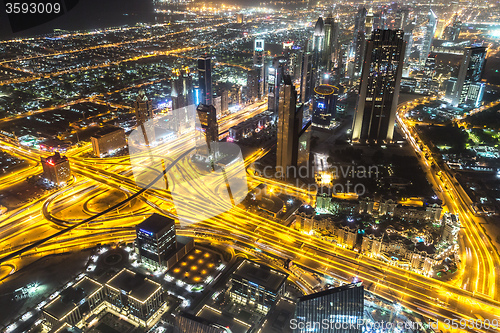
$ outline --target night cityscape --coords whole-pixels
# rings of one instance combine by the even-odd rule
[[[189,0],[43,0],[16,3],[5,0],[0,15],[0,331],[40,333],[335,333],[500,332],[500,2],[492,0],[386,1],[261,0],[232,2]]]

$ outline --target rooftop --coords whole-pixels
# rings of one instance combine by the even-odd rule
[[[145,301],[159,289],[161,288],[161,285],[153,281],[148,279],[144,276],[124,268],[107,282],[106,285],[112,288],[122,291],[126,292],[127,295],[141,302]]]
[[[172,218],[168,217],[155,213],[154,213],[145,220],[137,225],[136,228],[145,230],[149,232],[158,233],[166,228],[170,227],[175,224],[175,222]]]
[[[118,131],[124,131],[122,128],[113,126],[107,126],[105,127],[104,127],[94,134],[92,137],[96,138],[100,138],[111,133]]]
[[[93,294],[97,291],[102,288],[101,284],[86,276],[72,286],[67,288],[63,291],[51,302],[45,306],[43,310],[59,320],[80,305],[80,302]]]
[[[328,289],[320,292],[304,296],[299,298],[298,302],[301,302],[321,297],[328,295],[337,293],[345,291],[351,289],[359,288],[363,289],[363,286],[359,283],[351,283],[353,284],[348,284],[335,288]]]
[[[244,279],[257,284],[264,287],[265,289],[276,293],[282,285],[287,280],[288,274],[277,271],[268,266],[261,264],[255,262],[247,259],[245,259],[237,268],[233,273],[233,278]]]

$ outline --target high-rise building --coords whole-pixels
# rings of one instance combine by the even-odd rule
[[[409,12],[410,12],[408,8],[402,8],[397,11],[394,25],[394,29],[398,29],[402,30],[410,23],[409,20]]]
[[[153,118],[154,116],[153,110],[152,103],[148,98],[143,90],[141,88],[135,102],[133,103],[133,107],[135,111],[138,126],[139,125],[143,124],[147,121]]]
[[[356,15],[355,19],[355,23],[353,35],[353,39],[350,53],[350,57],[353,56],[354,58],[354,62],[350,68],[349,74],[351,79],[360,75],[361,69],[363,61],[365,45],[365,23],[367,12],[366,8],[360,7]]]
[[[372,38],[367,42],[364,65],[362,71],[359,94],[353,123],[352,136],[353,141],[382,143],[392,141],[394,129],[396,112],[399,95],[405,49],[405,44],[403,38],[403,30],[377,30],[372,33]]]
[[[207,145],[210,150],[214,150],[214,143],[218,142],[218,127],[217,116],[215,108],[213,105],[208,105],[200,104],[197,109],[198,118],[200,122],[199,127],[200,125],[199,131],[200,130],[204,133]]]
[[[61,156],[59,152],[57,152],[52,156],[46,157],[41,157],[41,161],[43,170],[43,175],[45,179],[57,185],[62,185],[68,182],[71,178],[71,171],[69,161],[66,156]]]
[[[190,314],[186,312],[182,312],[175,317],[176,327],[179,331],[179,333],[231,333],[230,329],[224,326],[200,317]]]
[[[126,147],[127,143],[125,136],[125,131],[121,128],[112,126],[108,126],[103,128],[93,135],[92,134],[91,141],[94,155],[100,158],[108,155],[115,151]]]
[[[199,57],[198,60],[199,87],[200,91],[200,104],[211,105],[213,104],[212,97],[213,99],[212,82],[212,78],[211,74],[212,70],[211,61],[211,56],[205,54]]]
[[[256,88],[257,95],[252,97],[259,99],[260,100],[264,98],[265,88],[265,58],[264,54],[265,42],[263,39],[255,39],[254,44],[253,62],[253,66],[254,72],[256,76],[255,78]]]
[[[455,107],[462,104],[478,105],[482,101],[477,99],[482,97],[482,91],[485,89],[480,84],[486,60],[486,47],[482,46],[472,46],[465,49],[463,58],[460,65],[452,103]],[[469,92],[470,88],[473,91]]]
[[[174,110],[182,108],[195,103],[194,96],[192,77],[189,72],[187,68],[183,70],[175,70],[174,77],[171,83],[171,89],[172,107]]]
[[[284,73],[285,73],[287,58],[281,56],[273,58],[272,66],[268,70],[268,110],[276,114],[278,111],[279,94],[279,90]]]
[[[364,305],[364,289],[362,285],[358,284],[350,284],[300,297],[297,303],[295,314],[295,318],[297,321],[297,327],[303,327],[298,323],[327,323],[328,328],[321,329],[321,332],[330,333],[361,333],[362,329],[361,320],[363,319]],[[298,328],[293,330],[294,333],[303,332]]]
[[[430,8],[428,15],[428,19],[427,23],[425,27],[425,33],[422,42],[422,46],[420,54],[420,62],[424,64],[429,54],[436,30],[437,24],[438,19],[435,13]]]
[[[326,71],[331,71],[334,64],[338,61],[339,49],[339,45],[338,41],[339,37],[339,24],[335,20],[330,14],[326,19],[324,23],[324,35],[323,58],[323,65]]]
[[[233,273],[230,280],[231,285],[230,296],[233,301],[248,307],[253,307],[259,312],[266,314],[277,301],[285,292],[285,285],[288,275],[265,265],[246,259],[241,262]]]
[[[176,252],[177,246],[175,226],[175,221],[171,218],[154,213],[145,220],[137,225],[136,226],[136,250],[141,260],[155,266],[163,266],[170,255]]]
[[[322,65],[322,57],[324,49],[323,49],[325,45],[324,40],[325,35],[324,22],[322,18],[323,17],[319,17],[316,23],[313,36],[311,47],[312,55],[313,56],[312,63],[312,70],[311,68],[312,76],[312,88],[319,82],[319,78],[324,67]]]
[[[334,86],[325,84],[315,87],[314,92],[313,115],[312,120],[312,124],[315,126],[325,128],[330,128],[331,121],[335,115],[336,111],[336,104],[338,96],[338,88]]]
[[[297,167],[298,147],[299,134],[302,129],[302,123],[303,109],[302,105],[297,108],[297,95],[290,76],[284,76],[282,86],[280,87],[278,111],[277,156],[277,161],[276,166],[277,170],[281,171],[281,175],[283,179],[287,179],[289,167]]]
[[[374,15],[372,9],[370,8],[366,15],[365,20],[365,28],[364,26],[365,38],[370,40],[372,32],[374,28]]]
[[[311,91],[313,86],[312,83],[312,53],[309,51],[307,51],[307,45],[305,50],[301,55],[301,69],[300,92],[300,102],[306,103],[310,100],[311,96]]]

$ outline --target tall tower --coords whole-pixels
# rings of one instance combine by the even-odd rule
[[[276,165],[277,171],[281,171],[282,179],[285,179],[289,176],[287,172],[289,167],[296,167],[297,165],[299,134],[302,128],[302,107],[297,108],[297,95],[293,84],[289,75],[283,77],[283,83],[280,89],[279,95],[277,148],[277,160]]]
[[[175,76],[171,83],[172,93],[171,91],[172,103],[172,108],[175,110],[180,108],[185,107],[194,103],[193,90],[193,85],[192,78],[187,68],[182,70],[175,70]]]
[[[361,7],[356,14],[354,31],[352,44],[351,51],[351,56],[354,56],[354,63],[352,68],[352,72],[349,72],[350,76],[359,76],[361,69],[363,61],[365,45],[365,23],[367,12],[365,7]]]
[[[466,48],[463,56],[453,94],[452,104],[456,106],[467,103],[476,106],[481,102],[484,87],[481,83],[482,75],[486,60],[486,47],[482,46],[475,46]]]
[[[215,106],[211,105],[200,104],[197,108],[197,113],[200,124],[198,125],[200,130],[205,133],[206,142],[208,147],[213,154],[214,150],[214,143],[218,142],[218,124],[217,120]]]
[[[265,91],[265,69],[264,62],[265,58],[264,55],[264,51],[265,41],[262,39],[256,39],[254,43],[253,66],[255,71],[257,87],[257,99],[260,100],[264,97]]]
[[[313,36],[312,51],[313,56],[312,67],[312,86],[314,87],[319,81],[319,76],[321,72],[322,66],[322,57],[323,53],[325,32],[324,27],[324,23],[322,17],[319,17],[316,23]]]
[[[144,91],[144,90],[141,89],[133,105],[136,114],[137,124],[139,125],[143,124],[148,120],[152,119],[154,117],[152,105],[151,101],[149,100]]]
[[[337,61],[339,44],[338,46],[339,30],[339,26],[335,19],[330,15],[325,19],[324,30],[323,64],[326,70],[331,71],[333,63]]]
[[[283,57],[275,57],[272,63],[272,67],[268,69],[268,110],[276,114],[278,112],[279,92],[280,87],[285,70],[287,58]]]
[[[425,63],[425,61],[428,57],[433,40],[437,25],[437,17],[434,12],[430,8],[428,16],[428,21],[425,30],[424,38],[422,43],[422,47],[420,55],[420,61],[421,63]]]
[[[199,57],[198,60],[199,85],[200,93],[200,104],[211,105],[213,104],[213,100],[212,81],[211,73],[212,69],[211,64],[211,56],[205,54]]]
[[[358,99],[353,125],[352,136],[353,141],[382,143],[391,141],[393,137],[394,127],[402,73],[405,49],[402,30],[375,30],[367,43]]]

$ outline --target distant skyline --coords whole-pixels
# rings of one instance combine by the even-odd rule
[[[0,40],[9,39],[19,37],[26,37],[52,33],[54,29],[78,30],[110,27],[115,26],[120,26],[128,24],[135,24],[138,22],[151,22],[155,20],[153,5],[153,1],[143,0],[81,0],[75,8],[64,15],[51,21],[36,27],[16,33],[12,33],[8,18],[4,10],[0,12]]]

